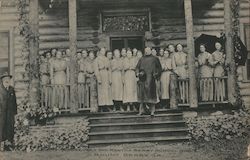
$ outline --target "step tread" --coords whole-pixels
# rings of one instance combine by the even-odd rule
[[[138,138],[122,139],[115,139],[99,140],[91,140],[86,143],[90,145],[93,144],[103,144],[120,143],[125,143],[142,142],[147,142],[162,141],[166,141],[183,140],[190,140],[190,137],[188,136],[170,136],[166,137],[154,137]]]
[[[161,129],[145,129],[129,130],[124,131],[120,130],[118,131],[114,131],[98,132],[90,132],[89,134],[90,136],[97,135],[105,135],[120,134],[129,134],[144,133],[150,133],[165,132],[171,132],[188,131],[188,128],[182,127],[171,127],[173,128]]]
[[[132,118],[147,118],[151,116],[149,115],[120,115],[122,116],[117,116],[113,117],[115,116],[103,117],[90,117],[89,120],[94,120],[109,119],[117,119]],[[161,114],[155,115],[155,117],[159,117],[172,116],[181,116],[184,114],[182,113],[170,113],[168,114]]]
[[[89,115],[93,116],[97,115],[95,116],[110,115],[117,115],[115,114],[124,115],[134,115],[138,114],[138,111],[125,111],[127,112],[121,111],[118,111],[114,112],[101,112],[93,113],[89,113]],[[173,109],[156,109],[156,111],[154,112],[159,113],[165,112],[174,113],[182,113],[180,109],[176,108],[171,108]]]
[[[183,120],[174,120],[170,121],[170,120],[168,121],[161,121],[145,122],[141,122],[137,123],[139,122],[130,123],[132,122],[128,123],[113,123],[97,124],[92,124],[88,125],[91,127],[95,127],[110,126],[121,126],[136,125],[146,125],[161,124],[166,124],[181,123],[185,123],[185,121]]]
[[[41,129],[51,129],[55,128],[68,127],[73,125],[71,124],[56,124],[54,125],[39,126],[30,126],[31,131],[32,130]]]

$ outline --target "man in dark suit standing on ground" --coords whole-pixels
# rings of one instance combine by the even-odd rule
[[[0,76],[1,81],[0,82],[0,137],[1,147],[4,147],[2,142],[7,141],[13,144],[14,134],[15,115],[17,114],[17,110],[16,97],[14,89],[11,85],[11,80],[12,76],[6,73]],[[10,148],[3,148],[7,150]]]

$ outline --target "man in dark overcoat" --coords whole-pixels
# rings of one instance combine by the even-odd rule
[[[146,49],[145,47],[145,55],[139,60],[137,65],[136,68],[136,76],[139,77],[138,86],[138,102],[140,103],[139,114],[139,115],[143,114],[144,110],[144,105],[146,105],[150,108],[151,116],[153,116],[155,111],[155,104],[157,103],[158,99],[157,95],[156,80],[158,80],[159,79],[161,75],[162,69],[159,59],[151,54],[152,53],[151,48],[147,47]]]
[[[11,80],[12,76],[6,73],[0,76],[1,81],[0,82],[0,142],[6,141],[6,140],[10,142],[11,143],[13,143],[14,136],[14,132],[15,116],[17,114],[17,110],[16,97],[14,89],[11,85]]]

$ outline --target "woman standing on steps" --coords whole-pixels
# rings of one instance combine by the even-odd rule
[[[69,84],[69,68],[66,61],[62,56],[62,55],[61,51],[57,51],[56,55],[56,59],[52,61],[51,66],[50,74],[51,76],[51,84],[55,85],[54,86],[53,91],[53,98],[54,96],[53,103],[53,107],[59,108],[60,109],[64,108],[65,110],[68,106],[66,105],[68,104],[66,96],[67,97],[70,95],[66,95],[66,84]]]
[[[97,112],[98,110],[97,92],[97,80],[94,71],[94,65],[95,55],[93,51],[90,51],[89,54],[88,59],[86,63],[86,96],[87,102],[86,102],[88,107],[90,108],[90,112]]]
[[[130,111],[132,106],[132,108],[135,112],[136,110],[135,104],[137,101],[137,86],[136,81],[137,83],[135,72],[136,64],[136,60],[133,56],[131,51],[129,49],[127,52],[127,57],[124,61],[124,67],[123,65],[124,73],[124,84],[123,103],[127,105],[127,111]]]
[[[181,44],[177,44],[176,49],[177,47],[177,52],[174,52],[173,56],[172,54],[172,63],[173,71],[177,74],[179,79],[184,79],[184,80],[188,78],[188,74],[187,69],[188,69],[187,60],[187,55],[184,51],[183,53],[183,46]],[[182,103],[188,103],[188,96],[189,98],[188,91],[188,83],[185,82],[187,81],[181,81],[179,84],[180,96]]]
[[[171,59],[172,57],[175,53],[175,48],[173,44],[169,44],[168,47],[169,55]]]
[[[40,81],[41,87],[41,96],[44,101],[41,102],[41,105],[44,106],[48,107],[49,105],[49,91],[48,84],[50,83],[49,70],[48,60],[45,56],[47,55],[40,55],[40,66],[39,70],[40,74],[41,82]],[[47,54],[46,52],[45,54]]]
[[[96,59],[95,60],[95,73],[98,83],[97,87],[98,91],[98,104],[101,108],[99,109],[104,112],[103,107],[107,107],[113,105],[112,98],[108,93],[111,93],[111,81],[110,64],[108,58],[104,55],[106,54],[106,50],[105,48],[101,48],[100,52]]]
[[[200,93],[202,101],[209,101],[213,100],[213,80],[210,78],[213,77],[213,59],[211,54],[207,52],[204,44],[202,44],[200,45],[200,49],[201,53],[198,56],[199,71],[199,75],[201,79],[200,80]]]
[[[218,42],[216,42],[215,45],[216,51],[212,53],[213,62],[214,68],[215,88],[215,94],[214,96],[216,101],[224,101],[225,95],[225,84],[223,79],[219,79],[224,76],[225,76],[225,71],[224,66],[225,60],[225,56],[222,51],[221,53],[222,48],[221,44]]]
[[[112,51],[107,51],[106,56],[108,58],[109,62],[109,70],[110,84],[110,91],[109,89],[107,93],[111,100],[112,100],[112,77],[111,64],[113,59],[113,55]],[[110,113],[113,109],[113,106],[107,106],[106,108]]]
[[[169,52],[166,50],[165,49],[163,57],[161,59],[162,72],[160,80],[161,92],[160,98],[161,100],[161,104],[162,104],[164,108],[168,108],[169,106],[170,93],[169,89],[170,83],[170,76],[172,72],[172,60],[169,56]]]
[[[120,58],[120,51],[117,49],[115,49],[114,52],[114,57],[112,61],[111,62],[111,66],[112,84],[112,97],[114,104],[113,111],[116,111],[118,107],[119,108],[121,107],[123,99],[123,78],[122,80],[123,65],[122,60]]]
[[[84,94],[85,96],[85,64],[83,59],[82,54],[81,52],[78,52],[76,56],[77,60],[77,65],[78,65],[77,69],[78,77],[77,75],[78,89],[78,108],[82,108],[84,107],[85,99]]]
[[[124,66],[126,57],[127,57],[127,50],[124,48],[122,48],[121,53],[121,61],[123,66]],[[124,76],[125,73],[123,68],[122,74],[122,78],[123,88],[122,92],[124,93],[124,86],[125,80],[124,82],[125,78],[125,74]],[[123,103],[120,107],[121,112],[122,111],[126,111],[124,109],[126,104]]]

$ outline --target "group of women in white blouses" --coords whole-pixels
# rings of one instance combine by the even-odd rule
[[[88,52],[85,50],[76,53],[77,63],[78,99],[78,104],[80,108],[90,107],[91,111],[96,112],[99,110],[118,111],[116,110],[125,111],[138,110],[137,99],[137,83],[139,79],[136,77],[135,70],[137,64],[139,60],[143,55],[142,51],[135,49],[126,49],[124,48],[120,50],[108,51],[104,48],[101,48],[96,54],[92,51]],[[219,80],[214,83],[211,77],[222,77],[225,75],[224,66],[225,55],[221,52],[221,46],[220,42],[215,44],[216,51],[211,54],[206,51],[205,45],[200,45],[200,53],[197,58],[198,60],[198,71],[200,94],[203,101],[209,101],[214,99],[214,98],[222,100],[225,98],[224,88],[224,84]],[[162,66],[162,71],[160,79],[157,82],[157,96],[159,101],[164,107],[169,106],[170,92],[170,74],[175,73],[179,79],[187,79],[188,77],[187,53],[184,52],[181,44],[174,45],[170,44],[166,49],[160,48],[158,54],[155,49],[152,49],[152,55],[158,57]],[[52,84],[57,85],[64,85],[69,83],[70,50],[61,51],[53,49],[40,57],[40,72],[42,85]],[[44,94],[44,98],[47,99],[45,105],[52,105],[61,108],[69,104],[69,94],[67,88],[61,88],[61,90],[55,92],[54,95],[56,100],[51,100],[49,94]],[[181,98],[188,97],[188,92],[186,87],[180,87],[180,94]],[[48,92],[45,86],[43,94]]]

